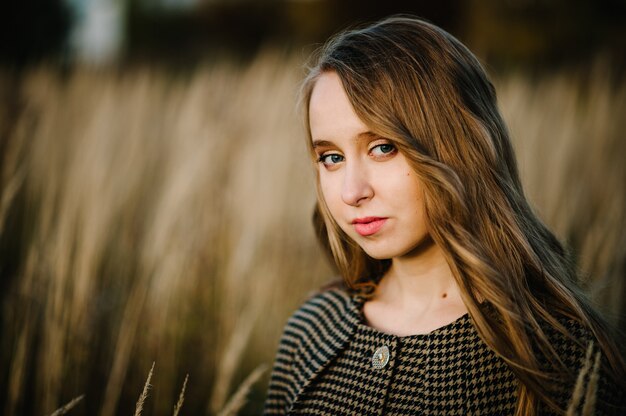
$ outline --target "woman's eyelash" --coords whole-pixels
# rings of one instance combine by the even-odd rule
[[[328,164],[329,162],[329,158],[331,158],[335,157],[342,160],[339,160],[331,161],[331,164],[335,164],[340,162],[343,160],[343,156],[339,154],[335,153],[327,153],[319,156],[318,161],[319,163]]]
[[[397,148],[393,143],[381,143],[374,146],[370,149],[370,153],[374,152],[377,148],[378,149],[385,155],[391,154],[398,149]]]
[[[379,144],[373,147],[372,149],[379,148],[388,147],[392,149],[396,147],[395,146],[389,143],[381,143],[383,144]]]

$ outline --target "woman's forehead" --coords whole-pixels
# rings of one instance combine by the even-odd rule
[[[355,137],[364,132],[369,130],[362,120],[357,116],[338,75],[333,72],[328,72],[321,75],[316,82],[313,89],[309,103],[309,124],[312,140],[332,140],[342,137]]]

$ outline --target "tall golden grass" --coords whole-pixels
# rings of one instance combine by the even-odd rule
[[[244,68],[221,61],[177,76],[155,69],[136,69],[122,72],[76,69],[64,75],[44,65],[25,74],[17,81],[6,75],[0,77],[0,93],[14,98],[0,110],[0,131],[3,135],[0,210],[0,245],[3,268],[0,404],[5,414],[50,414],[75,397],[86,394],[69,414],[109,415],[131,413],[152,362],[157,362],[149,396],[142,406],[142,415],[169,415],[182,401],[181,386],[185,385],[183,414],[255,414],[262,404],[267,376],[279,335],[286,318],[307,293],[333,275],[315,241],[310,222],[314,198],[313,183],[298,115],[294,108],[296,86],[302,74],[299,58],[266,51]],[[512,131],[528,193],[547,223],[573,246],[595,299],[616,317],[624,316],[626,249],[626,197],[625,130],[626,87],[610,83],[602,71],[585,79],[562,73],[536,80],[517,75],[498,81],[502,107]]]

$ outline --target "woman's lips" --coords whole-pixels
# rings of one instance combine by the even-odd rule
[[[365,218],[358,218],[352,221],[356,232],[362,236],[368,236],[374,234],[380,230],[387,220],[387,218],[375,217],[367,217]]]

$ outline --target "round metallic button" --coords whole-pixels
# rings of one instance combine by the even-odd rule
[[[377,369],[381,369],[385,367],[389,361],[390,355],[388,346],[382,346],[375,351],[372,357],[372,364],[373,368]]]

